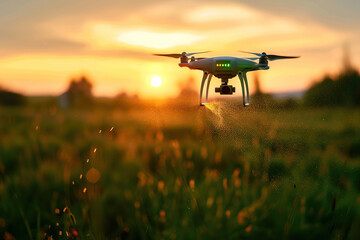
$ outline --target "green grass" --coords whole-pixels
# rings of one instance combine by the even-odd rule
[[[246,109],[230,103],[214,103],[203,108],[193,107],[185,109],[170,108],[157,104],[139,109],[103,108],[62,110],[51,106],[12,108],[0,108],[0,238],[10,234],[17,239],[36,239],[40,238],[67,239],[66,232],[72,233],[76,230],[80,239],[302,239],[360,239],[360,113],[359,109],[328,109],[262,110],[251,108]],[[100,180],[94,184],[88,181],[86,175],[90,168],[96,168],[101,174]]]

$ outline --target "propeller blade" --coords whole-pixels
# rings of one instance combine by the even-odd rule
[[[256,60],[260,59],[255,57],[253,58],[245,58],[243,59],[250,60]]]
[[[245,51],[240,51],[240,52],[252,54],[260,57],[263,55],[259,53],[257,53],[249,52]]]
[[[288,56],[272,55],[267,55],[268,59],[271,61],[282,59],[288,59],[295,58],[299,58],[299,56]]]
[[[299,56],[285,56],[268,54],[264,53],[269,61],[279,60],[280,59],[284,59],[299,58]],[[264,55],[260,53],[247,52],[245,51],[239,51],[242,52],[252,54],[253,54],[257,56],[261,57]]]
[[[181,54],[154,54],[152,55],[159,56],[170,57],[175,58],[179,58],[183,55]]]
[[[175,54],[154,54],[152,55],[159,56],[170,57],[175,58],[179,58],[185,54],[187,57],[195,54],[206,53],[211,52],[209,51],[206,51],[202,52],[197,52],[189,53]]]
[[[202,52],[197,52],[191,53],[187,53],[186,56],[190,56],[195,54],[206,53],[211,52],[209,51],[206,51]]]
[[[208,58],[196,58],[196,60],[201,60],[206,59]]]

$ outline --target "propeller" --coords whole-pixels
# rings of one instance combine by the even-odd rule
[[[245,58],[243,59],[252,60],[256,60],[260,59],[255,57],[253,58]]]
[[[239,51],[242,52],[247,53],[255,55],[259,57],[263,57],[264,56],[270,61],[278,60],[281,59],[285,59],[298,58],[301,56],[289,56],[273,55],[274,54],[267,55],[265,52],[261,53],[256,53],[243,51]],[[259,58],[246,58],[250,60],[255,60]]]
[[[205,51],[203,52],[197,52],[189,53],[183,52],[180,54],[154,54],[152,55],[159,56],[170,57],[175,58],[179,58],[183,56],[184,56],[188,57],[194,55],[194,54],[207,53],[211,51]],[[203,59],[204,58],[199,59],[201,58],[196,58],[199,60]]]

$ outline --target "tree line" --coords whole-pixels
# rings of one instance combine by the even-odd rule
[[[307,107],[323,107],[346,106],[360,106],[360,75],[358,70],[352,67],[348,66],[337,75],[333,76],[326,75],[319,81],[313,84],[305,93],[300,101],[293,99],[287,99],[277,100],[272,95],[263,93],[260,86],[260,82],[257,75],[255,79],[255,91],[251,98],[253,107],[268,108],[276,107],[285,108],[294,108],[300,105]],[[69,84],[68,89],[58,97],[58,103],[61,107],[92,106],[95,99],[92,92],[93,85],[87,76],[80,76],[82,77],[72,79]],[[21,106],[26,104],[26,97],[19,93],[0,88],[0,105],[13,106]],[[137,96],[131,96],[123,92],[116,96],[114,103],[118,104],[122,102],[128,107],[139,100]],[[186,93],[192,92],[191,97],[197,100],[197,90],[181,89],[178,99]],[[189,99],[189,94],[186,94],[186,99]]]

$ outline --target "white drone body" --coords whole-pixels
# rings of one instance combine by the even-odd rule
[[[180,67],[187,67],[193,70],[203,70],[203,76],[200,91],[200,105],[202,106],[207,103],[208,101],[208,94],[210,82],[213,76],[221,79],[221,87],[215,88],[215,92],[218,92],[223,95],[229,95],[235,92],[235,87],[228,85],[228,80],[236,76],[239,77],[242,89],[243,103],[244,107],[249,106],[250,102],[248,83],[246,73],[250,71],[263,70],[269,70],[268,61],[289,58],[298,58],[296,57],[273,55],[268,55],[265,53],[250,53],[259,56],[259,58],[248,58],[226,57],[200,58],[195,58],[193,55],[189,60],[188,56],[200,53],[204,53],[206,52],[190,53],[183,52],[182,54],[153,54],[157,56],[163,56],[176,58],[180,58],[181,62],[179,64]],[[206,79],[207,81],[206,94],[205,103],[202,102],[202,95],[204,86]],[[259,59],[258,63],[253,61]]]

